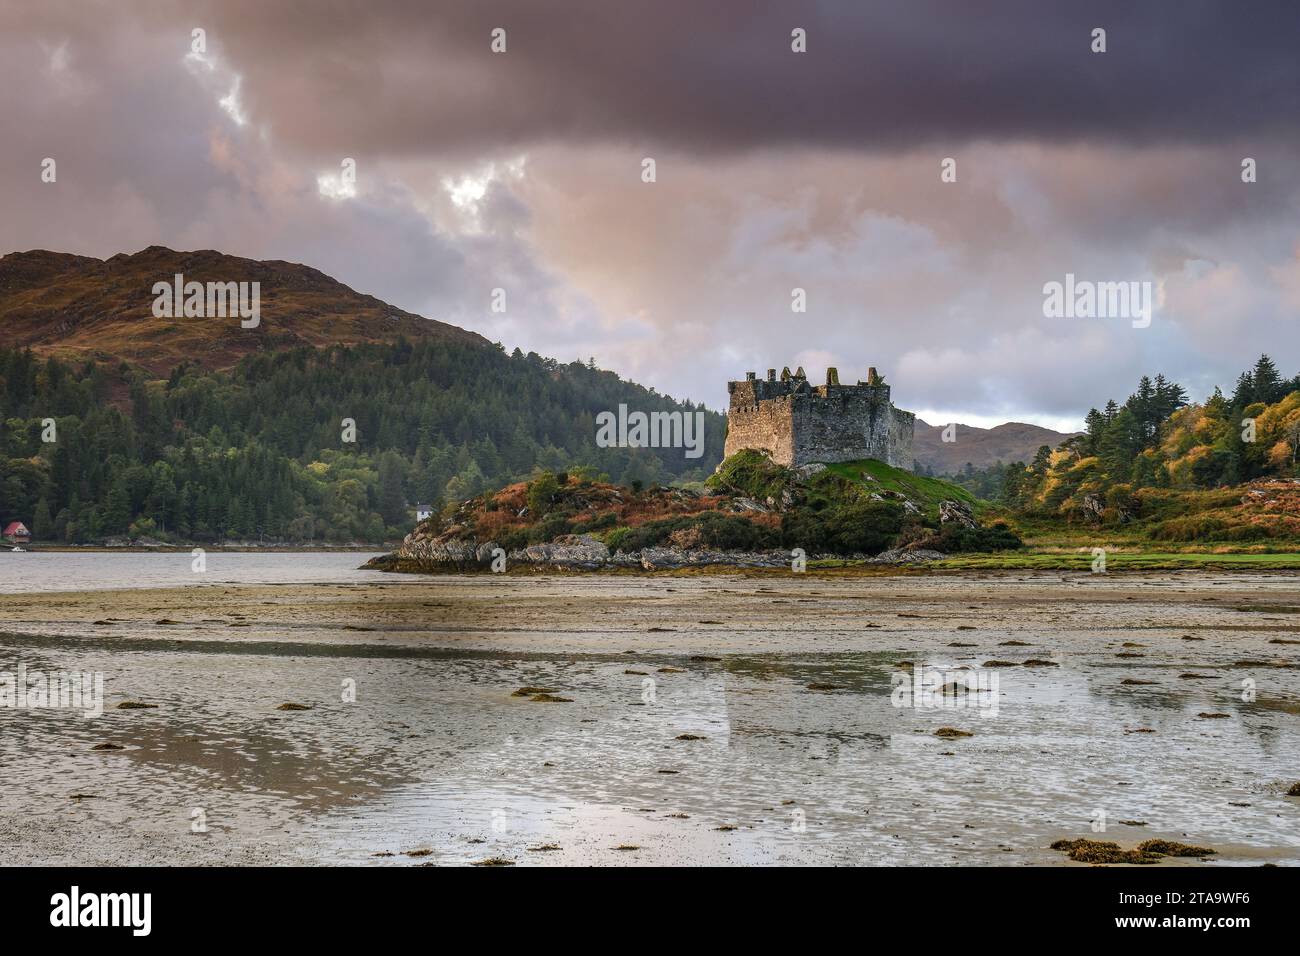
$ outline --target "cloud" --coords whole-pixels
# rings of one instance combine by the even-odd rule
[[[873,365],[889,378],[899,404],[982,420],[998,417],[1077,422],[1089,406],[1129,394],[1139,375],[1161,371],[1203,395],[1269,350],[1285,366],[1300,350],[1296,110],[1300,65],[1293,49],[1300,7],[1257,3],[1245,17],[1232,4],[1058,6],[1039,3],[603,3],[333,3],[329,16],[304,17],[294,5],[160,0],[114,8],[57,2],[0,11],[0,252],[41,247],[102,256],[159,244],[305,262],[395,304],[561,360],[587,357],[667,393],[724,404],[726,379],[798,363],[817,379],[831,363],[850,381]],[[1043,319],[1041,286],[1070,272],[1099,281],[1152,280],[1163,301],[1149,330],[1121,321]],[[808,29],[809,53],[789,51],[791,27]],[[1108,53],[1088,51],[1091,28],[1107,27]],[[509,52],[492,54],[488,32],[506,26]],[[57,158],[58,184],[40,183],[39,161]],[[1259,182],[1241,183],[1242,157],[1258,160]],[[957,183],[939,181],[942,158],[957,159]],[[641,160],[656,158],[657,182],[641,182]],[[192,28],[206,29],[207,51],[192,53]],[[806,290],[807,312],[790,311],[794,287]],[[507,291],[507,312],[490,310],[495,288]]]

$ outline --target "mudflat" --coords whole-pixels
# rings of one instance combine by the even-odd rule
[[[1155,865],[1300,864],[1300,798],[1285,795],[1300,773],[1300,576],[1287,573],[963,573],[861,577],[782,574],[385,576],[370,584],[222,584],[150,589],[0,595],[0,670],[102,672],[105,712],[95,719],[68,708],[0,707],[0,757],[6,768],[0,832],[15,862],[44,864],[245,863],[613,863],[1074,864],[1049,845],[1061,839],[1108,840],[1126,848],[1156,838],[1216,849],[1212,857],[1163,857]]]

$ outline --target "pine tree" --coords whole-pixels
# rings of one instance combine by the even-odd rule
[[[1091,408],[1085,418],[1086,448],[1088,454],[1093,455],[1097,453],[1098,443],[1107,423],[1105,416],[1095,408]]]
[[[1243,372],[1238,377],[1234,390],[1232,401],[1233,408],[1242,409],[1254,402],[1255,388],[1252,375],[1248,372]]]
[[[1266,355],[1261,355],[1254,367],[1252,374],[1254,386],[1254,401],[1272,403],[1280,400],[1284,395],[1284,384],[1272,360]]]
[[[33,513],[31,530],[33,538],[40,540],[48,540],[54,537],[54,527],[48,502],[45,497],[41,497],[38,502]]]
[[[380,456],[379,469],[379,512],[387,526],[405,527],[409,522],[406,510],[406,501],[403,489],[403,463],[401,457],[395,452],[389,451]]]

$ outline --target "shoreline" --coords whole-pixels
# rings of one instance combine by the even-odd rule
[[[375,545],[357,544],[337,544],[321,545],[299,544],[265,545],[240,544],[236,545],[218,545],[197,543],[185,544],[143,545],[52,545],[40,543],[22,544],[25,553],[189,553],[197,548],[209,553],[313,553],[350,552],[367,553],[392,547],[392,541]],[[10,550],[10,545],[0,546],[0,553]]]
[[[1284,795],[1300,764],[1300,603],[1289,575],[1206,572],[1068,576],[1041,572],[817,577],[785,574],[406,575],[353,583],[257,583],[0,595],[0,670],[16,664],[105,674],[105,715],[91,721],[64,711],[0,712],[0,756],[17,782],[0,811],[0,837],[23,847],[25,860],[48,864],[348,863],[370,865],[466,864],[500,856],[520,865],[720,863],[1076,865],[1049,844],[1083,837],[1131,846],[1154,837],[1216,848],[1210,863],[1169,857],[1155,866],[1300,864],[1300,799]],[[892,696],[922,667],[996,675],[997,708],[899,706]],[[193,809],[205,811],[208,832],[190,832]],[[1090,829],[1098,809],[1110,819],[1104,835]],[[945,726],[974,736],[935,736]],[[518,691],[543,687],[540,701]],[[1247,678],[1257,696],[1241,700]]]

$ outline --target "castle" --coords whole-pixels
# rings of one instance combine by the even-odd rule
[[[811,386],[801,366],[792,375],[787,366],[777,380],[776,369],[768,369],[766,381],[756,379],[755,372],[747,372],[745,381],[729,381],[730,403],[724,457],[745,449],[765,451],[780,465],[795,467],[814,462],[831,462],[873,458],[895,467],[910,470],[913,466],[914,414],[892,406],[889,387],[872,367],[868,371],[867,380],[853,385],[840,385],[836,368],[828,368],[825,386]]]

